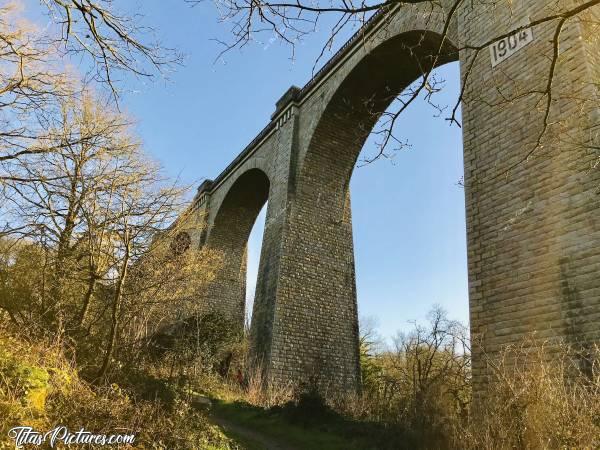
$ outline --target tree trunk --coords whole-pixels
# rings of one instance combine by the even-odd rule
[[[92,273],[88,282],[88,285],[83,301],[82,309],[81,309],[78,322],[78,327],[82,328],[91,302],[91,298],[93,294],[95,287],[97,279],[95,273]]]
[[[117,282],[113,298],[112,311],[112,317],[109,337],[103,363],[98,373],[97,377],[98,381],[106,376],[115,347],[118,327],[118,318],[122,295],[123,286],[127,276],[130,253],[130,243],[127,242],[121,270]]]
[[[60,336],[64,333],[65,321],[63,304],[64,302],[64,283],[67,277],[68,271],[65,266],[71,256],[71,240],[75,229],[78,206],[80,200],[77,196],[77,182],[79,178],[80,171],[77,165],[71,182],[67,213],[65,217],[65,224],[60,234],[58,244],[51,294],[52,304],[50,310],[50,317],[51,324],[55,326],[57,334]]]

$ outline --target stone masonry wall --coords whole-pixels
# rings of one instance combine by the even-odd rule
[[[548,84],[556,21],[534,27],[532,42],[492,69],[488,47],[480,50],[467,79],[467,70],[475,53],[470,47],[485,45],[491,38],[578,2],[521,1],[489,3],[479,0],[462,3],[450,25],[443,56],[435,61],[430,57],[440,46],[449,3],[405,6],[366,31],[303,89],[292,89],[283,96],[269,125],[247,149],[219,176],[207,191],[206,244],[224,249],[227,264],[210,292],[212,307],[238,315],[244,309],[245,249],[250,229],[263,203],[269,198],[251,333],[252,355],[273,382],[318,382],[323,390],[359,390],[358,331],[351,215],[348,185],[358,155],[375,122],[393,98],[422,73],[419,69],[460,59],[464,94],[462,113],[469,276],[470,318],[473,337],[481,340],[482,346],[474,346],[474,380],[479,389],[485,384],[486,358],[533,331],[540,339],[561,338],[573,343],[591,344],[600,341],[600,208],[598,156],[600,53],[596,29],[587,22],[569,20],[560,34],[560,56],[555,68],[549,116],[545,115],[548,96],[542,95]],[[402,207],[392,199],[389,207]],[[597,9],[587,14],[600,16]]]
[[[486,359],[508,344],[516,342],[534,331],[539,339],[563,338],[572,343],[590,343],[600,340],[600,223],[598,219],[600,170],[590,170],[597,153],[579,145],[585,138],[585,130],[595,123],[587,101],[593,95],[589,56],[581,40],[581,25],[576,21],[568,21],[560,36],[560,54],[552,86],[552,100],[546,133],[537,149],[536,144],[543,128],[547,96],[527,93],[546,89],[553,52],[552,39],[556,29],[556,21],[533,28],[534,41],[492,69],[488,49],[480,54],[467,81],[463,110],[463,126],[469,273],[470,319],[473,338],[482,338],[483,347],[474,346],[473,375],[476,385],[485,383]],[[510,8],[493,8],[480,3],[468,4],[459,12],[460,44],[481,45],[492,36],[502,34],[524,21],[535,20],[556,11],[558,4],[544,1],[528,2],[518,1]],[[463,78],[473,51],[462,51]],[[560,7],[573,6],[572,2],[561,2]]]

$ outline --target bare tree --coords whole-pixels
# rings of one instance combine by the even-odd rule
[[[26,158],[37,153],[55,151],[54,147],[43,141],[43,131],[57,114],[63,99],[79,95],[90,84],[102,88],[107,87],[114,100],[118,100],[120,91],[120,77],[128,74],[149,79],[159,74],[164,75],[175,65],[181,63],[181,55],[174,50],[166,48],[155,39],[153,29],[142,25],[142,16],[118,12],[115,2],[108,0],[93,1],[83,0],[40,0],[40,8],[47,13],[50,21],[46,27],[40,28],[26,20],[20,12],[22,4],[16,0],[0,8],[0,164],[19,158]],[[65,69],[65,63],[76,57],[80,68],[84,72],[82,82],[73,83],[74,76]],[[10,177],[0,169],[0,183]]]
[[[88,74],[94,81],[107,84],[116,96],[118,92],[115,82],[118,73],[129,73],[146,78],[165,71],[181,60],[181,55],[174,50],[165,47],[157,40],[151,27],[142,24],[143,17],[139,14],[120,12],[115,1],[108,0],[39,0],[46,8],[49,17],[57,28],[51,37],[65,55],[71,55],[87,57],[90,64]]]
[[[449,395],[459,407],[460,412],[466,412],[469,404],[470,354],[468,339],[468,331],[465,326],[456,321],[449,320],[445,311],[436,305],[428,315],[429,322],[428,326],[415,325],[413,330],[409,333],[399,333],[395,340],[395,355],[392,360],[392,365],[399,377],[401,392],[410,393],[411,400],[410,404],[414,411],[414,417],[426,417],[421,409],[429,406],[439,400],[438,395]]]
[[[132,265],[135,261],[142,261],[152,247],[152,238],[168,224],[174,221],[182,206],[182,189],[175,185],[161,186],[160,172],[157,167],[145,166],[138,169],[135,173],[111,200],[113,218],[111,225],[113,248],[113,263],[110,271],[112,287],[109,335],[102,364],[97,378],[105,377],[117,342],[123,303],[129,284]],[[139,289],[133,289],[130,295],[143,295]]]
[[[48,150],[32,145],[39,137],[46,121],[44,116],[56,111],[54,100],[71,96],[74,92],[64,73],[53,67],[52,62],[58,55],[58,49],[36,30],[35,26],[19,16],[19,10],[16,4],[9,4],[0,8],[0,162],[4,163],[13,159]],[[0,179],[5,179],[7,175],[0,172]]]
[[[128,121],[123,117],[95,104],[96,100],[85,94],[83,100],[67,98],[61,99],[61,111],[46,124],[48,128],[33,146],[35,151],[29,152],[27,158],[19,157],[4,163],[6,202],[3,209],[8,222],[1,233],[14,237],[20,237],[36,242],[50,252],[53,270],[45,316],[61,330],[65,327],[64,308],[63,303],[68,296],[65,290],[67,285],[76,280],[94,279],[98,276],[97,271],[89,272],[94,266],[94,249],[86,246],[92,244],[84,210],[89,203],[97,201],[128,181],[124,175],[140,168],[132,166],[128,160],[137,150],[138,144],[127,135]],[[85,257],[89,262],[87,271],[81,262]]]
[[[5,224],[0,235],[1,253],[0,276],[7,280],[0,284],[0,306],[17,326],[24,326],[33,319],[43,329],[72,340],[79,353],[95,361],[97,380],[104,380],[117,350],[132,356],[146,342],[145,338],[159,327],[193,315],[201,286],[209,281],[220,260],[211,253],[199,250],[186,240],[184,249],[177,248],[178,220],[196,212],[186,209],[188,187],[165,178],[159,165],[145,157],[139,144],[132,134],[130,120],[116,111],[110,100],[104,102],[85,90],[81,97],[60,99],[60,114],[53,116],[44,134],[34,145],[53,150],[28,153],[26,158],[14,158],[4,164],[6,201],[0,208]],[[25,269],[31,280],[42,280],[37,287],[20,278],[17,268]],[[93,348],[86,348],[88,339],[93,343]]]

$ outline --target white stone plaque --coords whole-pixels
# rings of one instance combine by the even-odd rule
[[[491,66],[494,67],[511,56],[524,47],[533,41],[533,33],[531,28],[526,28],[513,34],[490,45]]]

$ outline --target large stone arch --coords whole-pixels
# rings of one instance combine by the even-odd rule
[[[424,30],[414,30],[396,35],[382,42],[363,57],[334,90],[315,124],[314,129],[306,140],[308,144],[301,163],[298,178],[299,195],[316,186],[322,194],[342,191],[346,189],[359,154],[378,120],[391,103],[412,83],[433,67],[437,67],[453,61],[458,61],[458,52],[455,46],[436,32]]]
[[[426,65],[428,57],[440,50],[440,57],[436,65],[458,60],[457,50],[459,39],[455,14],[448,20],[448,10],[441,1],[437,4],[426,3],[411,5],[403,5],[400,13],[384,16],[372,30],[357,34],[350,42],[356,44],[342,57],[335,56],[323,69],[324,75],[317,74],[301,91],[301,113],[299,119],[299,124],[302,131],[299,142],[299,166],[303,165],[317,129],[336,101],[334,97],[346,94],[352,80],[356,80],[360,77],[367,78],[366,84],[353,86],[359,90],[345,97],[371,99],[370,94],[387,87],[392,90],[399,92],[406,86],[406,79],[413,80],[421,74],[422,70],[415,72],[413,65],[417,57]],[[376,99],[386,105],[394,98],[389,93]],[[382,108],[378,108],[373,104],[373,113],[381,112]],[[373,92],[366,92],[370,87]],[[373,127],[366,127],[370,131]]]
[[[219,311],[232,319],[242,327],[244,322],[245,311],[247,244],[250,233],[258,215],[268,199],[271,184],[269,178],[265,172],[258,168],[252,168],[240,173],[232,182],[219,204],[214,208],[216,212],[210,221],[206,244],[208,248],[215,251],[222,259],[213,282],[209,286],[202,306],[209,311]]]

